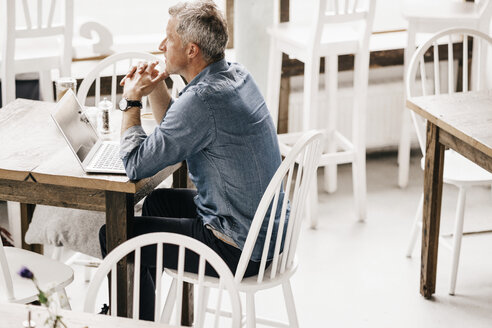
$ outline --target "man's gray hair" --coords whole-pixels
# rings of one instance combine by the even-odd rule
[[[185,45],[191,42],[197,44],[201,49],[204,60],[209,63],[217,61],[224,58],[224,52],[228,39],[227,24],[223,15],[212,0],[197,0],[188,2],[181,2],[169,8],[169,15],[177,19],[176,31]]]

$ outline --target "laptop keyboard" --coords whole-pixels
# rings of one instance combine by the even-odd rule
[[[124,167],[122,161],[119,156],[119,144],[115,144],[103,143],[99,151],[100,155],[98,159],[94,164],[94,168],[99,169],[124,170]]]

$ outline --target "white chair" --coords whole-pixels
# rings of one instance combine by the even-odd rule
[[[115,316],[117,307],[118,299],[127,295],[116,295],[116,282],[118,278],[115,270],[118,262],[127,255],[134,253],[135,268],[140,268],[142,247],[152,245],[156,246],[156,295],[161,295],[162,284],[161,279],[163,271],[163,256],[166,256],[164,244],[175,245],[179,246],[179,255],[177,267],[177,280],[172,287],[173,295],[166,300],[166,306],[172,301],[176,309],[176,326],[180,326],[181,318],[183,282],[188,281],[184,272],[185,260],[185,255],[188,250],[196,253],[199,257],[199,270],[196,283],[198,287],[198,301],[199,314],[204,303],[200,301],[205,297],[206,289],[211,283],[209,277],[205,275],[205,267],[208,263],[217,273],[219,277],[212,280],[219,281],[220,293],[217,303],[219,310],[223,303],[223,291],[225,290],[232,309],[231,327],[241,327],[241,303],[232,273],[224,261],[211,249],[199,241],[187,236],[171,233],[149,233],[131,239],[120,245],[109,253],[100,266],[89,286],[84,305],[84,312],[95,312],[95,300],[101,284],[108,274],[111,273],[111,294],[110,298],[111,310],[111,315]],[[133,318],[139,318],[139,292],[140,270],[136,269],[134,274],[133,285]],[[161,321],[161,305],[160,298],[156,296],[155,307],[155,322]],[[220,317],[216,316],[215,323],[218,327]]]
[[[153,61],[158,60],[161,68],[166,67],[163,59],[149,53],[141,52],[122,52],[108,57],[103,60],[90,71],[83,80],[77,93],[79,101],[84,106],[87,102],[87,96],[90,88],[95,81],[95,104],[99,103],[101,95],[101,76],[107,76],[111,77],[111,81],[110,100],[115,107],[117,103],[117,79],[118,75],[125,75],[131,65],[137,64],[140,61]],[[179,92],[186,86],[179,75],[171,75],[173,86],[171,93],[172,97],[177,97]],[[146,107],[146,98],[145,96],[143,101],[144,107],[144,112]]]
[[[1,41],[1,56],[0,77],[2,84],[2,97],[4,105],[15,99],[15,75],[21,73],[39,72],[39,77],[42,100],[53,101],[53,80],[51,76],[51,69],[58,69],[61,76],[71,76],[73,22],[73,0],[56,1],[10,0],[3,0],[1,26],[3,33]]]
[[[66,265],[39,254],[18,248],[12,247],[4,247],[0,240],[0,300],[9,302],[26,304],[37,300],[38,291],[33,282],[28,279],[20,277],[17,273],[24,266],[28,267],[34,274],[40,288],[45,292],[53,292],[58,294],[60,303],[63,308],[70,309],[69,301],[65,289],[73,280],[74,274],[72,269]]]
[[[296,251],[307,195],[315,174],[322,147],[323,134],[319,132],[311,131],[305,133],[297,142],[282,163],[271,180],[259,204],[254,217],[242,252],[234,278],[240,292],[246,293],[246,327],[256,327],[256,323],[281,327],[285,326],[298,327],[298,322],[294,299],[290,283],[290,279],[297,269]],[[280,285],[282,286],[288,318],[288,325],[263,318],[256,318],[255,309],[255,294],[259,291],[269,289]],[[266,229],[266,236],[263,246],[263,251],[260,263],[260,270],[257,276],[243,278],[260,230],[260,229]],[[200,281],[196,275],[185,273],[185,281],[196,284]],[[266,268],[268,252],[273,253],[273,258],[270,266]],[[173,280],[179,279],[175,271],[166,269],[166,272],[173,276]],[[217,309],[213,309],[203,307],[202,311],[217,313]],[[280,210],[279,195],[282,191],[285,192]],[[288,221],[285,220],[288,204],[290,204],[290,213]],[[204,321],[205,313],[198,312],[197,317]],[[272,211],[269,217],[265,216],[271,204]],[[277,211],[281,210],[279,220],[275,219]],[[210,287],[217,287],[219,282],[215,281]],[[169,308],[164,310],[168,317],[170,312]],[[283,251],[279,248],[284,239]],[[276,246],[269,251],[269,245]]]
[[[402,14],[408,21],[407,38],[407,46],[404,53],[404,72],[407,72],[409,62],[416,48],[420,43],[419,37],[424,34],[433,34],[444,29],[451,28],[458,26],[475,29],[488,34],[492,13],[492,0],[475,0],[475,2],[450,0],[435,0],[431,1],[421,0],[406,0]],[[400,141],[398,151],[398,162],[399,166],[398,177],[398,185],[403,188],[407,186],[409,175],[410,149],[411,141],[411,120],[407,109],[403,107],[402,123]]]
[[[366,105],[369,63],[369,41],[374,17],[375,1],[369,0],[366,7],[366,1],[332,0],[317,0],[316,11],[313,15],[312,24],[306,26],[296,23],[278,23],[278,17],[272,29],[267,30],[271,37],[269,76],[267,103],[275,123],[278,118],[279,97],[282,57],[282,52],[304,62],[304,94],[302,117],[292,117],[288,119],[302,122],[302,131],[314,128],[325,129],[326,147],[318,166],[325,166],[325,188],[329,193],[337,190],[337,164],[352,163],[356,217],[361,221],[366,219],[366,166],[365,161]],[[354,103],[352,117],[352,136],[351,140],[337,131],[338,55],[355,54],[354,75]],[[328,101],[326,110],[320,110],[318,95],[321,57],[325,57],[325,89]],[[312,228],[316,227],[317,221],[316,213],[317,205],[317,181],[315,181],[310,198],[310,219]],[[292,143],[298,138],[300,134],[279,136],[283,156],[290,151]],[[278,1],[274,1],[277,7],[274,12],[278,13]]]
[[[468,48],[471,38],[477,47],[473,57],[479,74],[472,74],[469,81],[469,69],[467,64],[463,65],[461,91],[466,92],[471,89],[480,90],[485,89],[485,76],[492,63],[487,61],[487,47],[492,46],[492,38],[486,34],[476,30],[465,28],[454,28],[442,31],[436,34],[418,48],[409,65],[408,75],[406,81],[406,90],[408,97],[423,96],[435,94],[453,93],[458,83],[456,79],[458,68],[453,59],[453,43],[462,42],[464,51],[461,58],[465,64],[469,61]],[[467,190],[473,186],[492,185],[492,174],[452,150],[446,150],[443,174],[443,182],[457,187],[459,191],[458,197],[454,231],[452,245],[443,238],[441,244],[452,249],[452,261],[449,294],[454,295],[455,289],[463,228],[466,194]],[[411,113],[423,157],[425,156],[426,142],[426,121],[412,111]],[[422,225],[423,194],[418,208],[407,251],[407,256],[410,257],[414,249],[419,229]],[[438,47],[444,40],[447,44],[443,45],[448,56],[447,62],[439,63],[439,51]],[[433,62],[428,63],[429,67],[424,64],[424,54],[432,48]],[[417,80],[417,72],[420,72],[420,81]],[[424,169],[424,159],[422,159],[422,169]],[[420,83],[420,92],[417,90]]]

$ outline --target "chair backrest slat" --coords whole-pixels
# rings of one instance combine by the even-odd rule
[[[111,307],[111,315],[116,317],[117,313],[117,300],[118,302],[117,293],[117,272],[116,267],[117,269],[117,265],[116,263],[112,266],[111,275],[111,303],[110,301]]]
[[[56,0],[52,0],[50,4],[49,14],[48,16],[47,23],[47,27],[52,27],[53,25],[53,21],[55,12],[56,4]]]
[[[259,272],[257,276],[257,281],[260,283],[263,279],[265,269],[269,251],[270,247],[270,243],[275,220],[280,192],[281,187],[278,186],[275,194],[273,203],[271,208],[270,217],[268,221],[268,226],[266,235],[263,246],[263,253],[261,259]]]
[[[26,27],[29,30],[33,29],[32,28],[31,16],[28,3],[27,4],[27,0],[23,0],[22,3],[23,10]],[[14,7],[15,9],[15,6]],[[14,13],[15,15],[15,12]]]
[[[117,86],[117,78],[116,65],[114,65],[113,68],[113,70],[111,78],[111,98],[110,98],[113,105],[113,107],[114,109],[116,104]]]
[[[224,286],[222,280],[219,280],[218,296],[217,299],[215,309],[220,309],[222,308],[222,299],[224,288]],[[214,327],[218,328],[219,327],[220,317],[220,311],[218,310],[215,313],[215,320]]]
[[[426,96],[428,92],[427,91],[427,77],[425,65],[424,60],[422,57],[420,64],[420,70],[422,86],[422,91],[424,96]]]
[[[182,305],[183,284],[184,262],[184,248],[180,247],[179,246],[178,256],[177,271],[178,273],[176,293],[176,307],[175,318],[176,316],[175,324],[178,325],[181,323],[182,308],[183,304]]]
[[[140,283],[140,270],[136,269],[134,273],[133,286],[133,309],[132,314],[133,318],[139,318],[140,309],[139,308]],[[140,268],[141,260],[141,249],[139,248],[135,250],[134,268]]]
[[[156,256],[155,289],[155,294],[156,296],[154,308],[154,317],[156,321],[160,321],[161,307],[161,300],[160,296],[162,291],[162,284],[163,260],[163,246],[162,242],[157,244]]]
[[[195,326],[198,328],[202,328],[203,326],[203,319],[205,319],[200,316],[205,314],[205,312],[203,308],[206,307],[205,300],[206,299],[205,294],[206,290],[204,286],[205,266],[206,262],[204,257],[200,256],[199,262],[198,277],[198,298],[197,296],[198,303],[197,307],[198,307],[196,322]]]
[[[354,0],[352,10],[352,12],[356,12],[358,5],[358,0]]]
[[[294,192],[293,190],[291,213],[290,215],[296,217],[301,214],[298,213],[299,207],[300,192],[300,188],[299,188],[304,167],[302,166],[298,166],[295,183]],[[291,243],[294,232],[294,227],[292,224],[288,224],[285,240],[285,244],[284,247],[287,251],[283,256],[281,265],[280,270],[280,274],[286,271],[288,261],[288,250],[290,250]],[[300,164],[301,160],[298,161]]]
[[[284,229],[286,220],[286,216],[288,205],[288,201],[289,197],[284,197],[282,206],[281,211],[280,221],[279,223],[277,236],[275,244],[274,254],[274,258],[272,264],[272,268],[270,278],[271,279],[275,278],[277,271],[280,253],[281,245],[282,241],[284,237]],[[285,195],[290,195],[290,189],[292,184],[292,180],[294,168],[294,164],[293,162],[290,168],[289,167],[287,179],[285,182]]]
[[[38,29],[42,29],[43,27],[43,7],[42,0],[37,0],[37,27]]]
[[[451,35],[449,36],[448,47],[448,93],[454,93],[455,89],[454,80],[454,63],[453,48],[453,44]]]
[[[434,80],[435,94],[439,94],[441,93],[440,80],[440,75],[439,54],[439,48],[437,42],[433,42],[433,53],[434,73]]]
[[[467,92],[469,87],[468,86],[468,37],[465,33],[463,36],[463,72],[462,76],[463,82],[463,92]]]

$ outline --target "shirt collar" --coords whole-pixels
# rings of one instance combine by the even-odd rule
[[[228,66],[228,62],[224,59],[222,59],[218,61],[210,64],[204,68],[201,72],[194,77],[179,94],[180,95],[185,92],[190,87],[197,84],[206,78],[209,74],[213,74],[217,72],[227,70]]]

